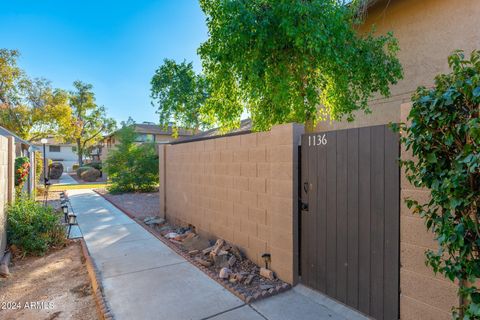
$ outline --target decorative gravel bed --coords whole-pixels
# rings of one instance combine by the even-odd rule
[[[213,240],[208,240],[195,233],[192,229],[188,228],[180,227],[169,224],[159,217],[148,217],[141,220],[135,219],[138,221],[159,239],[230,291],[248,304],[260,299],[274,295],[292,288],[289,284],[277,278],[273,272],[266,268],[257,266],[256,264],[246,258],[244,254],[235,246],[221,239]]]
[[[105,189],[95,189],[95,191],[114,204],[119,207],[122,211],[126,212],[129,216],[141,218],[157,215],[160,210],[159,203],[159,192],[143,193],[133,193],[111,194]]]

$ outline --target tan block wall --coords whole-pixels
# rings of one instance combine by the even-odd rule
[[[478,24],[480,13],[480,1],[470,0],[381,0],[369,10],[368,15],[361,32],[368,32],[373,24],[375,25],[377,34],[384,34],[389,31],[393,31],[394,35],[398,40],[400,48],[398,56],[404,70],[404,79],[391,88],[391,97],[387,99],[372,98],[370,105],[373,113],[368,115],[362,112],[357,112],[355,122],[332,122],[326,121],[318,124],[317,129],[322,130],[331,130],[385,124],[398,121],[400,117],[400,105],[409,101],[412,94],[418,86],[431,86],[436,75],[440,73],[449,72],[447,58],[455,49],[464,49],[468,56],[472,50],[480,48],[480,32],[478,32]]]
[[[6,237],[6,228],[7,224],[6,209],[7,204],[14,200],[14,170],[15,148],[12,137],[8,138],[0,136],[0,259],[1,259],[5,250],[7,238]]]
[[[440,275],[435,276],[432,270],[425,265],[425,257],[424,252],[428,249],[436,249],[438,245],[434,239],[433,233],[427,232],[423,219],[413,214],[404,203],[404,199],[408,197],[423,201],[429,200],[429,191],[424,189],[417,189],[408,182],[402,169],[401,185],[400,234],[400,260],[401,264],[400,281],[400,307],[401,319],[433,319],[437,320],[444,319],[451,319],[451,306],[458,306],[457,286]],[[411,108],[411,104],[402,104],[401,109],[402,122],[406,122],[406,117]],[[402,159],[411,159],[411,154],[402,147],[401,154]]]
[[[288,124],[273,127],[269,132],[254,133],[174,145],[167,145],[165,151],[165,162],[166,166],[165,185],[166,206],[166,215],[169,219],[195,226],[199,232],[213,238],[220,237],[239,246],[256,264],[263,265],[262,254],[267,252],[271,253],[272,260],[271,267],[281,279],[293,283],[296,271],[296,225],[297,174],[298,170],[297,155],[297,147],[303,127],[298,125]]]

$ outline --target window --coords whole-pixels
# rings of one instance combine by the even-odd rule
[[[155,141],[155,138],[153,134],[149,134],[144,133],[140,134],[137,134],[136,140],[134,141],[139,142],[151,142]]]
[[[58,146],[50,145],[49,148],[49,152],[60,152],[61,150],[60,151],[60,146]]]

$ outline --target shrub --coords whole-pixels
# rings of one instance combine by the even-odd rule
[[[434,88],[419,87],[412,98],[413,106],[408,116],[409,124],[402,124],[400,127],[404,134],[401,140],[407,150],[412,152],[414,159],[402,161],[407,178],[415,187],[430,189],[430,198],[423,202],[413,199],[406,199],[407,206],[425,220],[426,227],[434,233],[439,246],[437,250],[426,250],[427,265],[432,267],[435,273],[440,273],[452,281],[459,284],[458,293],[461,299],[460,307],[452,310],[454,318],[469,319],[480,319],[480,290],[478,286],[480,275],[480,206],[480,107],[480,51],[472,52],[470,59],[466,59],[462,51],[456,51],[448,60],[452,73],[436,76]]]
[[[100,171],[102,170],[102,163],[100,162],[94,161],[96,162],[91,162],[83,165],[86,167],[91,167],[96,169]]]
[[[43,168],[43,158],[41,153],[37,151],[36,153],[35,151],[35,178],[37,185],[41,184],[43,181],[42,182]]]
[[[77,171],[79,167],[79,165],[77,164],[73,164],[72,169],[73,171]]]
[[[25,195],[20,195],[13,204],[7,208],[7,237],[10,245],[14,245],[25,255],[31,254],[36,255],[42,255],[46,253],[49,248],[65,244],[65,232],[60,222],[60,216],[54,212],[53,208],[49,206],[44,206]]]
[[[87,170],[82,172],[81,175],[81,179],[88,182],[94,182],[99,178],[101,174],[100,171],[94,168],[90,168]]]
[[[52,179],[59,179],[63,173],[64,169],[62,164],[58,162],[53,162],[49,167],[49,178]]]
[[[105,164],[105,169],[111,181],[111,185],[108,191],[115,192],[126,192],[137,191],[146,192],[154,190],[158,184],[158,157],[156,152],[154,143],[139,144],[135,143],[136,134],[132,126],[124,125],[118,133],[120,143],[109,154]]]
[[[76,171],[76,174],[78,178],[81,178],[81,174],[85,171],[86,171],[90,169],[90,167],[82,166],[83,167],[79,167]]]
[[[15,160],[15,188],[17,193],[21,192],[22,188],[28,177],[30,166],[29,158],[27,157],[17,157]]]

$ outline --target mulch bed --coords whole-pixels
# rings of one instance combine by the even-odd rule
[[[146,217],[145,212],[151,211],[143,209],[145,194],[136,193],[117,195],[111,195],[101,190],[94,190],[97,192],[159,239],[173,250],[182,256],[238,297],[248,304],[260,299],[271,296],[290,289],[291,285],[275,277],[268,278],[259,274],[261,273],[271,277],[272,271],[258,266],[247,258],[235,245],[228,243],[221,239],[206,239],[195,233],[192,228],[176,226],[168,223],[164,219],[155,216],[158,209],[153,214]],[[160,202],[156,201],[157,208]]]

